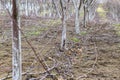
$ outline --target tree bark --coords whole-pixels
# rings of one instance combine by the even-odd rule
[[[61,15],[58,7],[56,2],[54,1],[56,0],[52,0],[52,4],[54,5],[54,9],[55,9],[59,18],[61,18]]]
[[[13,6],[12,21],[13,26],[12,29],[12,63],[13,73],[12,71],[13,78],[11,79],[16,80],[22,80],[22,75],[21,72],[22,74],[22,70],[21,67],[22,69],[21,62],[21,39],[20,24],[20,16],[19,12],[20,14],[19,9],[19,5],[20,1],[18,0],[13,0],[13,4],[12,2]]]
[[[84,0],[83,4],[84,4],[83,8],[84,12],[84,16],[83,23],[83,27],[86,27],[86,15],[87,11],[86,13],[86,7],[85,0]]]
[[[62,28],[62,33],[61,46],[61,50],[62,50],[66,49],[66,19],[65,8],[66,10],[65,4],[63,0],[60,0],[60,3],[62,11],[62,19],[61,17],[62,22],[62,26],[63,30]]]
[[[25,12],[26,16],[28,16],[28,0],[26,0]]]
[[[76,34],[79,34],[80,32],[80,23],[78,22],[80,22],[79,18],[79,14],[80,6],[78,6],[82,4],[80,2],[82,1],[78,2],[80,1],[77,2],[77,0],[72,0],[74,5],[75,11],[75,30]],[[78,4],[79,3],[81,4]]]

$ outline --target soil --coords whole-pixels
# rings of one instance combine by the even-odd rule
[[[50,71],[50,72],[56,79],[54,80],[120,80],[120,37],[117,33],[117,31],[113,25],[108,22],[104,22],[102,21],[99,23],[92,23],[88,24],[86,28],[80,28],[82,29],[80,34],[76,36],[74,29],[74,23],[73,19],[70,19],[67,23],[67,43],[66,41],[67,48],[66,50],[61,52],[60,50],[61,34],[62,29],[60,20],[42,19],[37,19],[32,20],[30,19],[23,19],[22,22],[22,31],[24,32],[25,36],[22,35],[22,65],[23,73],[27,72],[27,73],[23,75],[23,80],[27,80],[29,78],[37,78],[41,77],[45,75],[45,71],[42,66],[37,59],[35,55],[30,46],[26,41],[25,37],[26,35],[27,39],[31,44],[34,48],[38,56],[44,60],[42,61],[48,65],[48,67],[52,67],[56,65],[57,66]],[[11,27],[9,26],[10,22],[9,18],[8,20],[4,20],[4,24],[3,25],[1,20],[0,25],[1,23],[0,35],[0,79],[11,75],[12,71],[12,56],[11,45],[12,47],[11,40]],[[50,76],[49,76],[44,80],[51,80]],[[3,27],[7,22],[7,27]],[[7,79],[4,80],[11,80],[11,78]]]

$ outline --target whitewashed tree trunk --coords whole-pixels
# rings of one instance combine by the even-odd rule
[[[86,20],[87,22],[92,21],[92,20],[94,17],[96,6],[96,0],[90,0],[88,1],[87,2],[86,6],[87,10],[86,17],[87,19]]]
[[[63,49],[61,50],[66,49],[66,24],[65,17],[62,22],[62,27],[63,27],[62,32],[62,36],[61,45],[61,49]]]
[[[92,5],[89,11],[89,20],[90,22],[94,19],[96,10],[96,5],[97,7],[96,3],[93,5]]]
[[[76,34],[79,34],[80,32],[80,24],[79,21],[80,23],[79,16],[79,3],[78,5],[79,1],[77,0],[72,0],[74,5],[75,11],[75,30]]]
[[[79,10],[77,9],[75,9],[76,12],[75,13],[76,17],[75,15],[75,28],[76,34],[79,34],[80,32],[80,28],[79,30],[80,26],[79,21],[80,23],[79,16]]]
[[[43,15],[45,18],[46,14],[46,10],[47,12],[46,7],[46,3],[45,2],[47,1],[43,1],[43,5],[42,3],[43,9]]]
[[[35,2],[35,6],[36,4],[35,9],[35,15],[38,16],[39,16],[39,10],[40,8],[39,3]]]
[[[29,9],[28,15],[31,15],[32,13],[32,4],[30,2],[28,3]]]
[[[88,1],[84,1],[84,27],[86,27],[86,23],[93,20],[95,15],[96,8],[97,4],[97,0],[86,0]]]
[[[21,72],[22,74],[22,70],[21,67],[22,69],[21,60],[21,39],[20,24],[20,16],[19,7],[20,3],[19,5],[20,1],[21,0],[13,0],[13,7],[12,20],[13,24],[12,22],[13,25],[12,30],[12,71],[13,69],[12,75],[12,79],[15,80],[22,80],[22,75]]]
[[[36,11],[36,7],[37,5],[34,0],[33,5],[33,14],[36,15],[37,15],[35,9]]]
[[[61,15],[59,9],[57,5],[57,2],[54,0],[52,0],[52,2],[56,10],[58,17],[61,18]]]
[[[12,12],[12,6],[10,2],[11,1],[9,1],[5,3],[5,9],[6,7],[9,11],[11,15]]]
[[[49,0],[47,4],[48,6],[48,13],[49,11],[48,16],[51,17],[53,16],[51,15],[55,13],[54,12],[52,6],[52,2],[50,1]]]
[[[65,4],[63,0],[60,0],[60,4],[62,9],[62,19],[61,17],[62,21],[62,26],[63,30],[62,28],[62,33],[61,46],[61,50],[67,49],[66,48],[66,17],[65,8]]]
[[[26,0],[26,1],[25,5],[26,3],[25,10],[25,15],[28,16],[28,0]]]
[[[35,14],[34,13],[34,3],[31,3],[31,7],[32,11],[31,9],[31,15]]]
[[[0,12],[1,14],[2,7],[1,0],[0,3]]]

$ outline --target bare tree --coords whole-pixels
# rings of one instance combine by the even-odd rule
[[[120,8],[119,10],[120,6],[120,1],[118,0],[108,0],[106,4],[104,5],[106,5],[107,15],[109,17],[113,19],[118,22],[119,22],[120,18]]]
[[[26,16],[28,16],[28,0],[26,0],[26,1],[25,5],[26,3],[25,9],[26,7],[25,12]]]
[[[62,22],[62,26],[63,30],[62,28],[62,33],[61,46],[61,50],[67,49],[66,48],[66,13],[65,12],[66,8],[64,0],[60,0],[60,3],[62,11],[62,19],[61,17]]]
[[[12,63],[13,71],[12,76],[13,74],[13,80],[21,80],[22,78],[22,74],[21,76],[22,71],[21,66],[21,39],[20,24],[20,17],[19,6],[20,0],[13,0],[12,2],[13,6],[12,21],[13,26],[12,29],[12,55],[13,53],[12,58]]]
[[[90,20],[91,21],[94,17],[95,15],[96,3],[97,0],[83,0],[84,8],[83,6],[84,13],[83,26],[86,27],[86,23]]]
[[[52,5],[53,3],[54,9],[55,9],[57,14],[59,17],[60,19],[61,17],[61,15],[58,7],[57,4],[56,0],[52,0]]]
[[[88,10],[88,14],[87,19],[88,17],[88,22],[93,20],[94,19],[96,10],[98,6],[97,0],[91,0],[93,1],[89,2]]]
[[[76,34],[79,34],[80,32],[80,10],[82,6],[83,2],[83,0],[72,0],[74,5],[75,11],[75,28]]]

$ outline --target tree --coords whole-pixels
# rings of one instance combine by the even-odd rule
[[[108,0],[105,5],[107,6],[105,7],[107,12],[107,16],[111,18],[115,21],[119,22],[120,18],[120,8],[119,10],[120,6],[120,1],[118,0],[112,0],[110,1]]]
[[[56,9],[57,14],[59,17],[60,19],[61,17],[61,15],[58,7],[57,4],[56,0],[52,0],[52,4],[53,4],[55,11]]]
[[[80,21],[79,16],[80,18],[79,14],[80,15],[79,13],[83,0],[72,0],[74,5],[75,11],[75,28],[76,34],[79,34],[80,32]]]
[[[98,0],[83,0],[84,8],[83,6],[84,13],[83,26],[86,27],[86,23],[93,20],[93,19],[95,15],[96,5],[97,7],[96,2]]]
[[[21,71],[22,73],[21,64],[21,39],[20,24],[20,17],[19,6],[20,0],[13,0],[12,2],[13,6],[12,21],[12,26],[13,24],[12,31],[12,63],[13,71],[12,76],[13,74],[13,80],[21,80],[22,78]]]
[[[91,0],[93,1],[89,2],[88,13],[88,17],[87,15],[88,19],[88,22],[90,22],[94,19],[96,10],[98,6],[97,0]]]
[[[62,11],[62,19],[61,17],[62,23],[62,33],[61,46],[61,50],[67,49],[66,48],[66,16],[65,12],[66,8],[64,0],[60,0],[60,3]]]
[[[25,5],[26,3],[25,9],[25,13],[27,17],[28,15],[28,0],[26,0]]]

